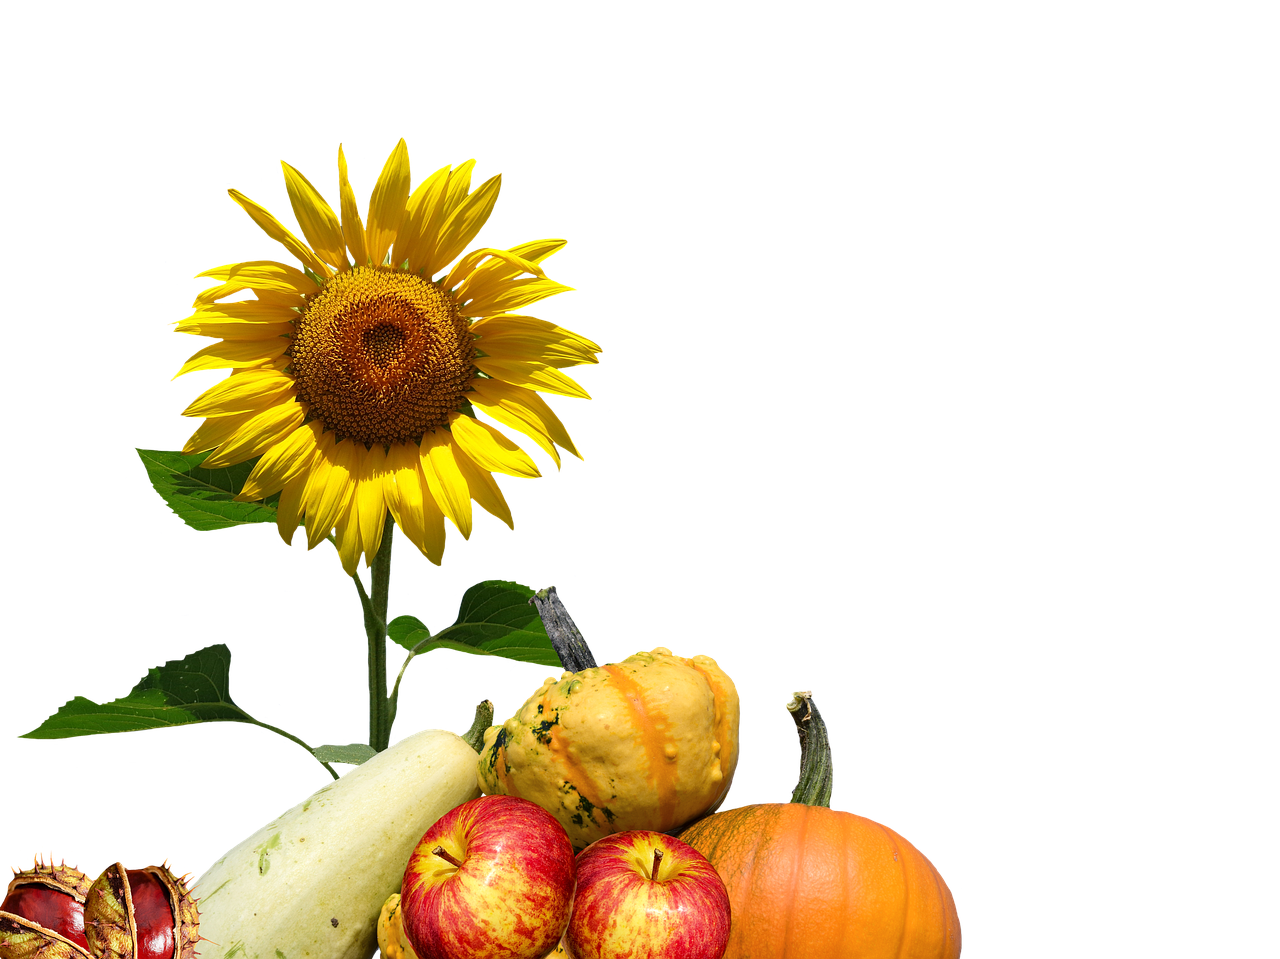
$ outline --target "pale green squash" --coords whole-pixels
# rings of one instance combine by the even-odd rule
[[[369,959],[377,949],[376,928],[383,901],[400,887],[407,860],[422,835],[444,813],[479,794],[476,781],[477,752],[453,732],[427,730],[408,737],[322,788],[230,850],[200,877],[195,887],[202,941],[197,951],[201,959]]]

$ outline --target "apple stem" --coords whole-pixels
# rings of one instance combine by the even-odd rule
[[[663,852],[659,849],[655,849],[654,854],[651,872],[651,878],[656,882],[658,878],[658,872],[660,863],[663,857]]]
[[[437,846],[433,851],[434,854],[444,859],[454,866],[460,868],[463,864],[451,855],[441,846]]]

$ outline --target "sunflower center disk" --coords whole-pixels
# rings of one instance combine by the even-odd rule
[[[369,445],[420,440],[424,433],[446,425],[475,374],[473,339],[451,296],[415,274],[366,266],[332,276],[299,318],[289,354],[299,400],[308,406],[308,419],[319,419],[326,429]]]

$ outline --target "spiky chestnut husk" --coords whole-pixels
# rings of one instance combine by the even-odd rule
[[[88,877],[77,869],[64,864],[46,866],[37,858],[31,869],[15,873],[0,904],[0,959],[23,959],[30,956],[54,958],[88,955],[88,946],[83,929],[83,906],[90,883]],[[67,943],[76,948],[68,951]]]
[[[128,870],[119,862],[104,871],[88,890],[85,908],[85,930],[90,949],[95,959],[193,959],[198,939],[198,911],[183,878],[175,877],[166,866],[149,866],[139,870]]]
[[[121,863],[116,863],[105,870],[91,886],[86,899],[85,916],[86,937],[93,955],[102,959],[136,959],[138,948],[135,910],[125,868]]]

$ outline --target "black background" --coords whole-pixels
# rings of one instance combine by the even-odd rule
[[[292,260],[224,197],[231,182],[294,227],[275,160],[287,156],[334,202],[333,146],[344,135],[362,208],[383,158],[401,132],[410,140],[416,182],[441,163],[480,156],[475,183],[502,168],[503,197],[478,242],[501,246],[562,232],[571,243],[546,266],[580,291],[530,308],[603,343],[602,365],[569,371],[596,397],[588,403],[549,398],[587,457],[557,470],[527,442],[545,477],[535,482],[500,478],[516,518],[515,534],[479,510],[471,543],[451,529],[443,569],[431,566],[397,534],[391,613],[414,612],[436,630],[454,620],[463,589],[487,576],[557,586],[602,663],[655,644],[716,656],[742,689],[742,766],[728,804],[785,799],[796,779],[796,741],[782,704],[791,688],[814,686],[836,748],[836,804],[895,826],[933,858],[963,901],[966,804],[956,806],[964,775],[964,656],[950,627],[960,610],[946,574],[955,538],[913,474],[885,464],[903,452],[877,440],[876,410],[840,357],[845,347],[813,314],[835,303],[811,272],[785,276],[792,255],[770,251],[789,240],[749,212],[778,218],[791,198],[777,179],[747,175],[730,186],[744,204],[726,224],[722,160],[548,136],[558,118],[532,119],[508,137],[451,133],[454,124],[410,123],[374,135],[268,116],[259,127],[222,132],[214,122],[179,140],[134,128],[127,141],[106,143],[89,161],[50,154],[47,223],[55,312],[30,321],[60,331],[33,359],[49,371],[50,393],[72,402],[37,439],[46,462],[31,476],[22,523],[28,579],[12,584],[14,603],[39,613],[35,626],[13,626],[6,647],[36,654],[9,661],[0,760],[8,809],[5,854],[16,865],[49,848],[94,873],[116,858],[133,865],[167,858],[197,873],[242,836],[329,780],[303,750],[249,726],[216,726],[46,743],[16,740],[76,693],[99,701],[125,694],[148,667],[215,642],[233,647],[230,693],[242,706],[314,743],[365,739],[365,649],[357,598],[328,548],[283,547],[270,527],[192,534],[151,491],[132,447],[178,448],[195,424],[177,412],[222,373],[165,381],[201,342],[175,336],[164,324],[188,312],[198,269],[251,256]],[[476,700],[491,696],[506,718],[547,670],[438,652],[413,664],[400,705],[399,735],[430,725],[465,729]]]

